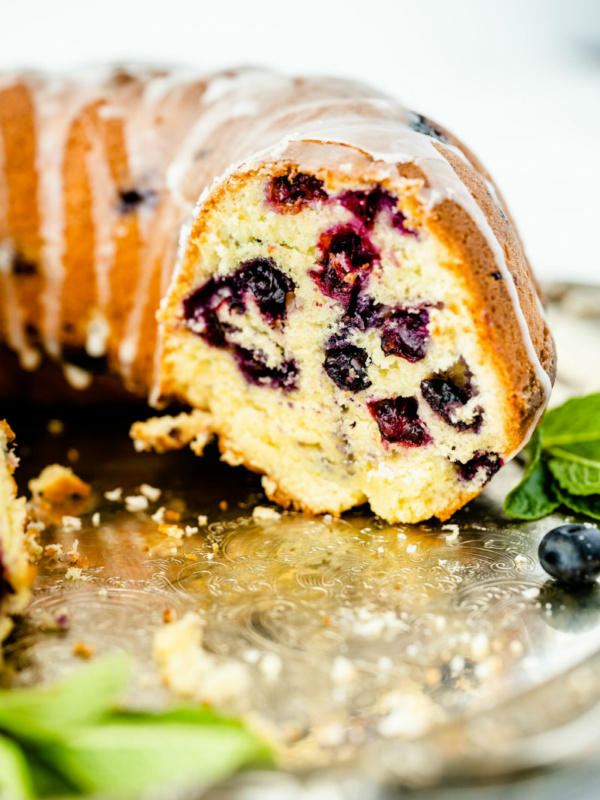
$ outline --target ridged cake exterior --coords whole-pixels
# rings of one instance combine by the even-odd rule
[[[252,70],[227,72],[204,79],[181,74],[121,71],[101,80],[94,75],[78,82],[23,75],[5,77],[0,94],[0,332],[26,369],[36,368],[42,352],[61,363],[70,381],[85,388],[93,371],[117,373],[126,387],[162,405],[177,399],[196,410],[183,424],[160,419],[134,429],[138,446],[178,446],[191,440],[196,451],[215,433],[225,460],[262,472],[269,497],[305,511],[338,513],[366,501],[387,520],[411,522],[435,515],[443,520],[480,491],[495,471],[525,443],[548,399],[555,368],[554,348],[518,234],[491,180],[474,156],[445,130],[369,88],[346,81],[289,78]]]

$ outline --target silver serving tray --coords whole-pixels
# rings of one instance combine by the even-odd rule
[[[462,798],[479,781],[502,781],[598,753],[600,731],[600,585],[581,593],[567,593],[549,580],[537,562],[537,545],[545,532],[566,518],[558,513],[537,523],[517,523],[502,515],[502,499],[521,474],[517,463],[504,468],[479,498],[453,517],[450,524],[386,525],[362,509],[339,520],[284,514],[279,521],[255,521],[251,509],[263,499],[257,477],[219,463],[216,449],[200,460],[186,452],[163,455],[135,454],[126,434],[133,411],[113,408],[94,418],[94,412],[22,410],[11,420],[22,443],[22,483],[47,464],[79,455],[75,472],[93,484],[94,496],[78,532],[54,524],[44,532],[42,544],[60,542],[67,551],[75,539],[89,563],[81,582],[66,579],[67,564],[43,556],[29,611],[7,645],[7,679],[18,685],[48,681],[81,665],[74,646],[81,641],[98,655],[118,647],[132,654],[138,667],[128,703],[156,707],[172,701],[173,695],[162,685],[152,658],[152,639],[167,615],[178,617],[193,609],[206,621],[205,647],[219,660],[243,663],[250,682],[231,704],[274,738],[281,750],[281,771],[270,775],[247,774],[209,792],[214,799],[320,796],[373,798],[391,787],[441,787],[460,782]],[[559,349],[559,373],[554,401],[600,388],[600,288],[551,285],[550,320]],[[199,534],[177,541],[162,535],[150,515],[161,504],[181,512],[181,522],[194,525],[198,514],[207,514],[210,523]],[[159,487],[164,495],[145,513],[131,513],[102,495],[117,486],[130,495],[143,482]],[[66,423],[63,435],[47,433],[47,418],[59,415]],[[52,632],[52,621],[66,614],[68,629]],[[101,527],[92,526],[91,513],[101,513]]]

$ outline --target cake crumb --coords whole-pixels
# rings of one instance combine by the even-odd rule
[[[74,643],[72,653],[76,656],[85,660],[89,659],[94,655],[96,648],[81,641],[79,641]]]
[[[47,424],[47,429],[48,433],[54,436],[57,436],[63,433],[65,426],[63,421],[59,419],[50,419]]]
[[[460,531],[460,527],[456,524],[446,524],[441,526],[441,530],[451,532],[447,535],[445,537],[446,544],[453,544],[457,542],[459,537]]]
[[[159,525],[164,524],[165,520],[165,516],[166,508],[162,505],[152,516],[151,514],[151,519]]]
[[[256,506],[253,511],[252,516],[254,520],[261,521],[277,521],[281,519],[281,513],[272,508],[263,506]]]
[[[194,526],[186,525],[185,528],[185,534],[188,538],[198,533],[199,532],[199,528]]]
[[[179,522],[181,518],[180,512],[170,509],[165,509],[164,517],[167,522]]]
[[[42,499],[52,506],[59,506],[66,502],[79,501],[88,498],[91,492],[91,487],[77,476],[70,467],[66,467],[59,464],[53,464],[44,468],[39,476],[30,480],[28,486],[33,496],[34,501]]]
[[[262,658],[259,665],[259,669],[261,673],[269,683],[274,683],[281,675],[283,664],[281,657],[275,653],[267,653]]]
[[[208,523],[208,517],[205,515],[198,515],[197,520],[199,526],[202,527],[206,526]]]
[[[148,502],[148,498],[142,495],[132,495],[124,497],[125,502],[126,510],[133,513],[140,512],[147,510],[149,504]]]
[[[80,530],[82,527],[82,520],[77,517],[66,515],[61,518],[61,523],[64,528],[68,530]]]
[[[163,610],[163,622],[166,624],[170,624],[177,618],[177,614],[175,608],[170,607]]]
[[[159,532],[163,535],[176,539],[181,540],[184,535],[184,531],[180,526],[169,524],[163,524],[159,526]]]
[[[83,570],[79,567],[72,566],[67,569],[65,576],[66,580],[80,581],[87,581],[88,577],[83,574]]]
[[[70,550],[67,551],[66,556],[72,564],[76,564],[80,557],[79,549],[79,540],[75,539]]]
[[[357,677],[357,670],[351,661],[343,656],[336,656],[333,662],[330,675],[333,683],[339,686],[347,685],[355,681]]]
[[[523,589],[521,593],[524,598],[533,600],[539,596],[540,592],[539,588],[535,587],[530,587],[530,588]]]
[[[207,703],[219,710],[236,710],[246,697],[252,685],[251,677],[248,666],[241,661],[219,659],[204,647],[204,622],[198,614],[188,611],[181,619],[159,629],[155,634],[153,653],[163,684],[169,687],[178,695],[189,698],[201,703]]]
[[[108,591],[106,587],[100,587],[97,592],[97,596],[104,598],[108,596]]]
[[[191,554],[189,553],[184,555],[185,559],[191,562],[197,562],[198,558],[195,554]]]
[[[417,545],[413,543],[409,544],[408,544],[406,548],[406,552],[410,554],[414,554],[417,550]]]
[[[95,512],[92,516],[92,520],[91,518],[93,528],[94,527],[100,527],[101,517],[99,512]]]
[[[64,552],[62,544],[57,543],[53,543],[45,546],[44,551],[45,555],[51,558],[58,558],[62,556]]]
[[[151,502],[156,502],[160,497],[162,493],[160,489],[144,483],[139,486],[139,492]]]
[[[104,492],[104,498],[111,502],[119,502],[122,498],[123,489],[120,487],[115,488],[115,489]]]

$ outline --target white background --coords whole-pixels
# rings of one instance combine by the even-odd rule
[[[60,68],[87,63],[130,60],[197,65],[209,69],[242,64],[268,65],[290,73],[332,74],[361,79],[390,92],[414,109],[441,121],[474,149],[497,180],[520,227],[530,257],[541,279],[562,278],[600,283],[600,193],[600,0],[318,0],[116,0],[0,0],[0,69],[23,65]]]

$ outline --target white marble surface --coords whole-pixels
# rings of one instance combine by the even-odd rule
[[[289,72],[337,74],[366,80],[400,97],[408,105],[443,122],[476,151],[498,181],[517,220],[534,266],[541,278],[600,282],[600,250],[596,235],[600,213],[600,0],[453,0],[373,0],[341,4],[332,0],[303,0],[292,4],[277,0],[115,0],[87,3],[80,0],[1,0],[0,69],[24,64],[55,67],[119,59],[188,63],[211,68],[239,63],[263,63]]]

